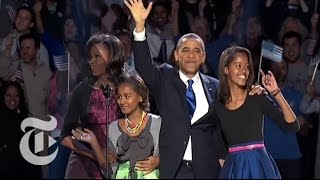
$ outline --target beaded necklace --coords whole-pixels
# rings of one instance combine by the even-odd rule
[[[127,117],[126,115],[125,119],[125,127],[128,132],[132,134],[135,134],[141,127],[142,123],[144,119],[147,114],[143,111],[141,118],[141,120],[134,126],[136,127],[131,128],[130,126],[133,124]]]

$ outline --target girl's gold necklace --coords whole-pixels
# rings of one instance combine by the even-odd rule
[[[141,120],[134,126],[136,127],[131,128],[132,124],[133,124],[127,117],[126,115],[125,119],[125,127],[128,132],[132,134],[134,134],[140,129],[144,119],[146,115],[147,114],[143,111],[141,118]]]

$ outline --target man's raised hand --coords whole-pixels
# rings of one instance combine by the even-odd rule
[[[148,16],[151,10],[152,6],[152,2],[149,3],[147,8],[144,7],[142,0],[124,0],[124,4],[127,6],[131,13],[135,21],[136,25],[136,32],[142,32],[144,29],[145,23]]]

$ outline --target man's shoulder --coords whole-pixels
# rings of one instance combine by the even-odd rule
[[[212,84],[213,84],[218,86],[219,84],[219,83],[218,79],[215,78],[211,76],[201,73],[200,74],[201,76],[204,81],[209,83]]]

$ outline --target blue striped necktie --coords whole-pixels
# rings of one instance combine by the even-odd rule
[[[192,86],[194,82],[192,79],[189,79],[188,82],[188,87],[186,93],[186,97],[188,105],[190,118],[191,120],[195,111],[196,105],[196,99],[195,94],[192,88]]]

